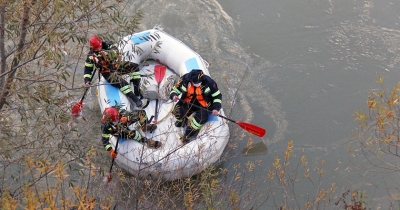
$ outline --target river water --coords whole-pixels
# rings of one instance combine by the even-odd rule
[[[369,197],[366,201],[372,209],[380,207],[386,209],[389,205],[384,198],[387,194],[384,180],[391,175],[383,175],[357,169],[358,164],[363,164],[362,158],[355,159],[347,151],[347,147],[352,146],[351,131],[358,128],[354,114],[356,110],[365,110],[368,93],[380,88],[375,81],[377,72],[385,77],[385,85],[390,88],[398,82],[400,57],[397,52],[400,47],[399,14],[400,2],[391,0],[354,0],[350,1],[332,0],[201,0],[197,1],[169,0],[154,1],[136,0],[130,5],[132,11],[139,9],[145,13],[140,28],[144,30],[159,25],[168,33],[181,40],[199,53],[210,65],[209,69],[212,76],[218,82],[224,97],[224,110],[235,120],[248,122],[268,129],[265,138],[252,137],[255,144],[261,148],[244,155],[239,153],[229,163],[244,163],[250,160],[261,159],[265,173],[270,169],[275,156],[283,157],[288,141],[293,140],[295,155],[306,154],[311,168],[317,166],[324,160],[327,173],[324,179],[329,183],[336,182],[341,193],[347,190],[361,190]],[[239,142],[238,152],[246,147],[246,141]],[[238,126],[231,124],[231,129],[236,133]],[[306,187],[305,191],[315,189]]]

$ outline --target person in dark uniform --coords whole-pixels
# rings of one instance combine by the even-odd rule
[[[218,116],[222,101],[222,95],[219,90],[216,82],[210,77],[204,74],[202,70],[195,69],[182,76],[170,93],[170,99],[174,101],[179,101],[175,107],[179,110],[174,112],[177,119],[174,126],[178,127],[187,126],[184,135],[181,139],[182,143],[187,143],[191,137],[196,135],[208,118],[210,113],[213,115]],[[194,113],[194,117],[188,122],[188,117]],[[199,106],[200,107],[193,106],[192,104]]]
[[[112,85],[118,88],[124,94],[128,97],[133,100],[137,107],[142,107],[143,104],[139,97],[140,97],[140,78],[139,65],[135,63],[127,61],[121,61],[121,55],[119,54],[117,45],[110,41],[103,41],[97,36],[92,36],[89,40],[90,50],[85,61],[84,74],[84,82],[86,86],[90,86],[90,82],[92,79],[92,74],[94,67],[98,68],[102,76]],[[134,93],[131,91],[130,84],[120,77],[123,74],[130,74],[130,79],[134,86]]]
[[[158,148],[162,145],[161,142],[152,140],[142,136],[140,130],[130,130],[129,127],[132,124],[139,121],[141,131],[153,131],[158,127],[154,124],[147,124],[147,118],[145,110],[135,110],[130,112],[125,110],[125,109],[113,106],[114,107],[109,107],[104,110],[103,115],[101,121],[102,122],[101,127],[102,133],[101,138],[104,148],[109,151],[112,158],[116,158],[116,154],[109,141],[112,135],[116,135],[118,138],[122,138],[134,140],[142,143],[146,143],[150,147],[154,148]]]

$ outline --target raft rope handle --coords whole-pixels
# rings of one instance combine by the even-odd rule
[[[166,116],[170,116],[168,115],[172,112],[174,105],[175,104],[171,102],[173,101],[169,102],[169,103],[173,104],[172,105],[170,109],[167,113],[163,118],[157,120],[157,124],[158,123],[162,121],[168,117]],[[163,104],[165,104],[164,102]]]

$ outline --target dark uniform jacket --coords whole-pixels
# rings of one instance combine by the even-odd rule
[[[110,41],[106,41],[108,42],[102,42],[102,50],[96,52],[92,50],[88,51],[87,57],[85,61],[84,74],[84,82],[86,83],[91,81],[92,73],[94,69],[95,65],[100,71],[100,72],[105,71],[114,71],[116,68],[113,67],[117,64],[118,53],[118,49],[117,45]],[[104,54],[105,51],[107,55]],[[97,58],[97,63],[96,61]]]
[[[190,72],[182,76],[179,81],[173,89],[170,95],[171,100],[175,95],[180,96],[178,95],[182,94],[181,99],[185,99],[187,97],[187,93],[188,85],[192,80],[191,78],[196,77],[200,78],[198,80],[202,82],[201,87],[202,94],[208,106],[207,109],[210,110],[215,110],[219,111],[222,107],[221,102],[222,104],[222,96],[215,81],[210,77],[204,74],[201,70],[195,69]],[[195,100],[197,97],[193,97],[191,103],[198,105],[200,104]],[[182,103],[181,101],[178,103]]]
[[[114,125],[110,122],[102,122],[101,127],[101,129],[102,133],[101,138],[103,145],[107,151],[111,150],[112,148],[110,143],[109,142],[110,136],[115,135],[119,137],[117,138],[123,138],[130,139],[138,141],[140,141],[142,137],[138,131],[134,130],[129,130],[128,127],[132,124],[138,121],[141,125],[145,124],[145,123],[147,119],[146,112],[143,110],[136,110],[131,112],[127,111],[126,110],[121,108],[120,109],[116,108],[118,109],[120,114],[120,118],[125,117],[127,117],[127,123],[119,123],[116,125]]]

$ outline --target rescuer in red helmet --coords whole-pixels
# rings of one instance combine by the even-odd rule
[[[128,97],[133,100],[137,107],[141,108],[143,104],[139,97],[140,97],[140,74],[138,64],[132,62],[126,61],[121,61],[121,58],[117,45],[110,41],[103,41],[100,37],[96,36],[92,36],[89,40],[90,50],[85,61],[84,74],[84,81],[86,86],[90,86],[92,79],[92,74],[94,67],[98,68],[102,76],[112,85],[118,88],[123,93]],[[130,80],[134,86],[134,93],[131,91],[130,84],[120,77],[123,74],[130,74]]]
[[[102,133],[101,138],[103,145],[107,151],[109,151],[112,158],[116,158],[116,153],[112,147],[109,140],[113,134],[119,138],[129,139],[137,141],[142,143],[146,143],[149,147],[158,148],[162,145],[161,142],[150,139],[148,139],[144,136],[142,136],[140,130],[133,130],[129,129],[131,124],[139,121],[140,129],[145,132],[147,131],[152,132],[157,128],[156,124],[147,124],[147,118],[145,110],[135,110],[130,112],[116,106],[108,107],[104,110],[103,115],[101,120],[102,124],[101,127]]]

